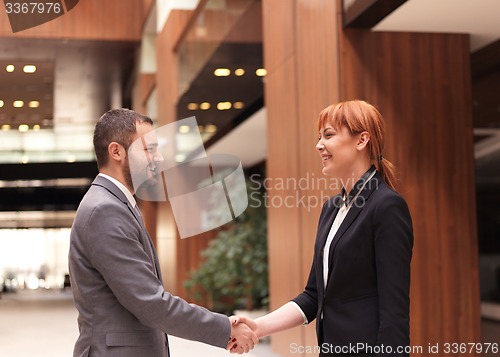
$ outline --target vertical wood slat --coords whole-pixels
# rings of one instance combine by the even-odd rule
[[[51,38],[97,40],[113,40],[136,41],[141,39],[142,26],[146,18],[148,1],[126,0],[81,0],[74,8],[62,16],[39,26],[13,34],[3,3],[0,7],[0,37],[33,38]]]
[[[412,265],[411,304],[411,344],[425,346],[429,343],[460,342],[480,342],[480,327],[477,238],[476,233],[474,176],[470,82],[469,45],[468,36],[447,34],[382,33],[359,30],[346,30],[340,37],[342,99],[364,98],[380,109],[387,122],[387,149],[383,154],[397,166],[401,180],[399,189],[409,204],[414,224],[415,244]]]

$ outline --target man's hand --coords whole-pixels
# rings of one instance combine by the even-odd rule
[[[257,344],[259,340],[255,332],[249,326],[244,323],[241,323],[243,318],[233,316],[229,318],[231,326],[231,338],[226,348],[228,350],[232,353],[242,354],[247,353],[254,348],[255,344]],[[244,318],[245,320],[249,320],[251,325],[255,325],[252,320]]]

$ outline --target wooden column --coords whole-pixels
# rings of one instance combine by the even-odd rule
[[[481,342],[480,327],[477,238],[475,214],[476,210],[475,197],[469,39],[467,35],[448,34],[398,33],[383,33],[364,30],[348,30],[340,34],[341,98],[346,99],[358,98],[367,100],[379,108],[387,123],[387,148],[383,155],[397,165],[400,181],[400,193],[407,199],[413,219],[415,240],[411,288],[411,343],[420,347],[448,342]],[[449,356],[441,350],[440,356]]]
[[[156,41],[157,61],[156,85],[158,104],[158,126],[166,125],[176,121],[176,105],[178,97],[178,78],[179,72],[178,57],[174,49],[180,35],[187,23],[192,11],[178,10],[172,10],[163,29],[158,35]],[[157,248],[166,289],[173,294],[178,294],[178,285],[180,284],[178,264],[182,263],[183,259],[177,252],[179,243],[177,230],[171,207],[169,202],[158,202],[156,206],[156,230],[156,236]]]
[[[443,349],[445,342],[481,342],[480,329],[479,298],[470,81],[470,53],[468,37],[464,35],[411,33],[382,33],[365,30],[344,30],[339,26],[337,2],[326,0],[263,0],[264,46],[266,77],[265,100],[268,113],[268,146],[267,171],[270,187],[268,201],[268,231],[271,309],[279,307],[303,290],[310,267],[319,207],[304,207],[302,203],[289,206],[282,204],[287,197],[318,197],[324,200],[337,190],[322,190],[312,186],[321,175],[319,161],[315,152],[316,122],[319,111],[326,106],[339,100],[364,99],[379,107],[387,123],[387,143],[384,155],[397,166],[400,182],[399,190],[408,202],[414,223],[415,242],[411,286],[411,344],[426,348],[431,344],[441,343],[439,356],[448,356]],[[314,327],[300,328],[272,336],[272,348],[283,356],[298,356],[290,351],[290,343],[313,346],[316,341]],[[277,189],[271,185],[279,179],[298,180],[307,176],[308,188],[296,189],[288,184]]]
[[[293,1],[287,0],[263,0],[263,18],[264,62],[267,73],[265,80],[265,100],[268,116],[268,154],[267,158],[268,194],[268,233],[270,292],[270,309],[274,310],[300,293],[304,288],[311,266],[317,222],[322,204],[328,195],[336,193],[324,189],[320,160],[315,148],[317,136],[316,121],[321,109],[338,100],[337,8],[336,1],[322,0]],[[274,335],[271,340],[273,349],[283,356],[296,356],[300,354],[290,352],[290,344],[294,343],[300,346],[316,346],[315,323],[309,326],[296,328],[292,330]]]

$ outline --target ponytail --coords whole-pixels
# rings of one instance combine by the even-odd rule
[[[380,155],[375,165],[377,170],[381,175],[385,183],[395,191],[397,191],[396,187],[396,183],[395,166],[388,160],[384,158]]]

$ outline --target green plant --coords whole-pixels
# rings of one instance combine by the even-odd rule
[[[210,308],[225,313],[231,313],[236,309],[245,309],[249,310],[266,307],[268,303],[268,277],[266,209],[263,204],[257,205],[253,196],[253,204],[247,207],[244,213],[228,224],[221,228],[216,236],[202,253],[203,261],[197,270],[191,272],[190,278],[185,282],[185,287],[198,299],[204,294],[208,299]]]

